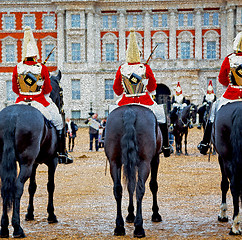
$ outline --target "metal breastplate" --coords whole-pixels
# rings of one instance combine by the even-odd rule
[[[121,66],[121,68],[122,82],[126,96],[130,97],[134,96],[138,96],[145,95],[146,93],[146,86],[148,83],[148,79],[145,79],[146,68],[145,68],[144,64],[142,64],[128,65],[127,63]]]
[[[233,55],[229,56],[230,70],[230,80],[233,85],[236,85],[241,86],[242,84],[242,56],[236,56],[235,54],[231,54]]]
[[[17,65],[18,79],[17,78],[18,85],[20,92],[20,94],[27,95],[37,95],[41,93],[44,82],[44,81],[41,76],[42,67],[41,64],[38,63],[34,65],[29,65],[23,64],[22,62]]]

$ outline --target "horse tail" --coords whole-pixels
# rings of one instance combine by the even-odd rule
[[[1,194],[3,201],[3,205],[7,204],[8,211],[12,206],[12,205],[14,198],[16,188],[15,184],[17,173],[17,168],[15,152],[15,128],[16,120],[12,119],[11,119],[7,122],[6,126],[5,131],[3,135],[3,149],[1,166],[0,170],[1,178]]]
[[[232,170],[233,168],[234,177],[239,180],[240,188],[240,196],[242,200],[242,197],[242,151],[242,129],[241,125],[242,121],[242,109],[236,109],[232,115],[232,126],[230,139],[232,146],[233,152],[232,157],[233,155]]]
[[[122,161],[124,168],[124,176],[129,186],[135,189],[136,183],[136,168],[138,161],[138,151],[136,133],[135,125],[136,117],[136,113],[130,108],[124,112],[123,118],[124,130],[124,134],[121,140],[122,156]]]

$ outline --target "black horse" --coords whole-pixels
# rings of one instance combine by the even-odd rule
[[[209,118],[211,108],[212,106],[212,102],[208,102],[210,103],[206,103],[205,108],[205,110],[203,116],[202,127],[203,125],[203,130],[205,130],[207,121],[208,121],[208,116]]]
[[[125,234],[124,221],[122,216],[121,205],[122,196],[121,173],[122,165],[124,171],[124,175],[127,181],[129,196],[128,217],[127,215],[126,221],[130,223],[134,222],[135,227],[134,234],[135,237],[145,237],[145,232],[143,228],[142,207],[142,201],[145,191],[145,183],[151,170],[150,188],[153,195],[153,209],[152,221],[157,222],[162,221],[160,214],[158,213],[157,196],[158,187],[157,180],[157,174],[159,163],[159,155],[161,151],[162,143],[162,136],[155,116],[151,110],[145,107],[138,105],[125,105],[112,111],[108,117],[106,127],[104,149],[110,164],[110,171],[114,184],[113,192],[117,203],[117,209],[116,226],[114,234],[120,236]],[[137,202],[136,217],[134,213],[133,195],[136,187],[136,196]]]
[[[188,155],[187,148],[187,144],[188,128],[192,128],[192,125],[196,123],[197,106],[193,104],[191,104],[178,111],[175,114],[175,116],[171,116],[174,120],[174,128],[172,131],[173,136],[174,134],[175,140],[176,150],[176,154],[179,155],[182,153],[182,140],[184,134],[185,136],[185,141],[184,139],[185,147],[185,155]]]
[[[1,226],[0,237],[9,237],[8,224],[9,226],[8,210],[13,207],[12,221],[12,225],[14,229],[13,237],[25,237],[24,232],[20,225],[20,202],[24,187],[25,182],[30,178],[29,189],[29,204],[26,216],[26,220],[34,220],[34,213],[33,199],[37,187],[35,178],[36,174],[36,170],[39,164],[44,163],[48,166],[48,182],[47,187],[49,195],[47,211],[48,211],[48,223],[54,223],[58,221],[54,213],[53,197],[54,189],[54,176],[58,160],[56,156],[57,142],[57,136],[55,128],[45,123],[46,121],[41,112],[32,106],[21,104],[16,104],[4,108],[0,113],[0,162],[1,188],[1,194],[3,201],[3,209],[1,221]],[[63,102],[61,94],[62,90],[59,85],[61,74],[60,72],[56,77],[51,77],[52,91],[51,95],[61,110]],[[17,170],[17,161],[19,166],[19,174]]]
[[[233,199],[234,212],[233,215],[233,223],[230,232],[231,235],[240,235],[241,233],[239,226],[240,219],[239,218],[239,198],[242,202],[242,102],[236,102],[232,103],[229,103],[221,107],[221,108],[216,114],[215,121],[213,127],[212,137],[212,141],[218,154],[218,158],[220,166],[222,177],[221,185],[222,197],[222,203],[220,209],[220,213],[218,217],[218,221],[227,222],[228,218],[226,214],[227,207],[226,200],[226,195],[230,185],[230,188]]]

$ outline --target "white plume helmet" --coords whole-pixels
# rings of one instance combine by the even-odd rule
[[[128,47],[127,48],[126,55],[126,59],[127,63],[136,63],[141,61],[140,58],[140,51],[138,46],[134,29],[131,29],[130,31]]]
[[[234,40],[233,47],[233,49],[235,53],[242,52],[242,32],[239,32],[236,36]]]
[[[23,45],[22,52],[22,61],[27,57],[32,57],[37,56],[37,59],[39,59],[39,53],[38,48],[31,29],[30,27],[26,27],[24,33]]]

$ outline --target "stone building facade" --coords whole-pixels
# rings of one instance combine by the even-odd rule
[[[0,109],[14,102],[15,95],[11,91],[11,77],[13,68],[21,58],[23,32],[24,26],[31,26],[40,52],[42,63],[52,48],[57,47],[47,63],[50,73],[55,74],[55,70],[60,69],[62,73],[61,83],[64,90],[65,113],[75,119],[88,117],[90,107],[102,117],[106,116],[108,112],[108,106],[115,103],[117,99],[112,90],[112,86],[118,66],[125,62],[125,53],[128,41],[130,27],[135,28],[139,46],[142,52],[142,61],[146,62],[153,48],[158,45],[149,63],[155,75],[158,84],[156,102],[169,105],[169,99],[174,93],[178,80],[180,82],[184,95],[195,104],[201,104],[208,82],[212,80],[218,97],[225,91],[218,82],[217,78],[221,64],[225,56],[232,52],[232,42],[237,33],[242,31],[242,2],[238,0],[197,0],[191,1],[179,0],[139,0],[75,0],[30,0],[6,1],[2,0],[0,4],[1,9],[0,20]]]

